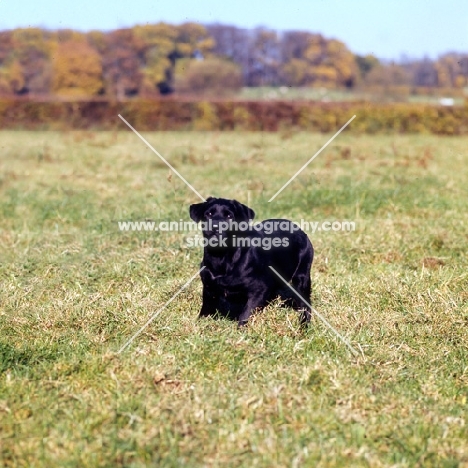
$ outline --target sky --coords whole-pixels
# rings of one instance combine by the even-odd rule
[[[342,40],[356,54],[373,54],[380,58],[398,60],[405,56],[409,58],[436,57],[449,51],[468,52],[468,0],[246,0],[224,1],[218,0],[134,0],[130,1],[112,0],[15,0],[0,0],[0,30],[34,26],[52,29],[70,28],[85,31],[94,29],[107,30],[139,24],[163,22],[178,24],[191,20],[202,24],[219,23],[251,28],[262,26],[279,31],[290,30],[305,30],[322,34],[326,37]]]

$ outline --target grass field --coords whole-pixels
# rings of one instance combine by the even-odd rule
[[[309,232],[317,253],[312,270],[314,307],[361,353],[357,358],[316,318],[308,331],[301,331],[295,312],[276,303],[254,318],[245,330],[226,320],[195,320],[201,304],[201,285],[198,278],[169,305],[121,355],[116,352],[198,270],[202,250],[187,247],[181,232],[120,232],[117,223],[122,220],[188,220],[188,205],[199,200],[130,130],[117,133],[0,132],[0,466],[124,467],[287,467],[468,467],[468,264],[466,249],[468,237],[467,138],[423,136],[357,136],[342,134],[270,204],[267,200],[330,138],[326,135],[299,133],[150,133],[146,137],[201,193],[247,201],[259,218],[280,217],[318,221],[355,220],[356,232]]]
[[[351,89],[353,90],[303,87],[286,87],[244,87],[239,94],[240,99],[253,100],[296,100],[300,101],[307,100],[329,102],[347,102],[351,101],[382,102],[406,102],[438,105],[441,99],[447,97],[442,91],[438,94],[433,96],[395,93],[390,90],[384,89],[380,92]],[[453,104],[458,106],[463,105],[464,101],[463,96],[453,97]],[[464,91],[464,96],[468,96],[468,87]]]

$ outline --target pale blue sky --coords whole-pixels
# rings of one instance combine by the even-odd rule
[[[106,30],[138,24],[163,21],[175,24],[187,21],[206,23],[220,22],[248,28],[263,26],[278,30],[296,29],[322,33],[327,37],[334,37],[343,41],[356,53],[373,53],[379,57],[399,59],[403,53],[410,57],[435,56],[448,51],[468,51],[468,0],[269,0],[238,0],[225,2],[218,0],[152,0],[115,1],[107,0],[0,0],[0,29],[9,29],[18,27],[39,26],[53,29],[62,28],[71,28],[83,30],[98,29]]]

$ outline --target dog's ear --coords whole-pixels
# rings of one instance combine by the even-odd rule
[[[198,223],[203,217],[204,212],[205,212],[208,207],[208,202],[209,202],[215,199],[213,197],[209,197],[202,203],[194,204],[190,205],[189,211],[191,219]]]
[[[236,219],[239,221],[246,221],[253,220],[255,216],[255,212],[250,208],[243,204],[233,199],[233,203],[235,207],[236,215]]]
[[[207,202],[203,202],[203,203],[194,204],[190,205],[189,211],[190,215],[190,218],[197,223],[203,218],[203,215],[207,207]]]

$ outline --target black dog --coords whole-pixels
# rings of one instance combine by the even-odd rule
[[[203,269],[200,273],[203,285],[203,303],[199,316],[215,315],[217,311],[222,315],[238,321],[239,326],[245,325],[254,310],[265,306],[278,296],[288,305],[301,312],[301,324],[310,322],[311,310],[268,266],[272,267],[310,304],[311,286],[310,272],[314,253],[312,245],[307,236],[300,228],[289,220],[269,219],[257,225],[248,225],[255,215],[253,210],[235,200],[209,197],[204,203],[190,205],[190,217],[197,223],[201,221],[204,239]]]

